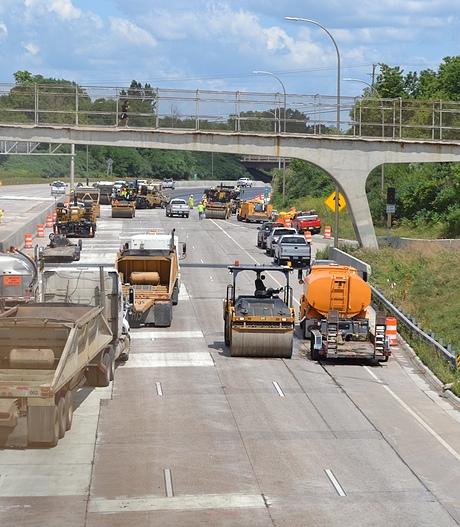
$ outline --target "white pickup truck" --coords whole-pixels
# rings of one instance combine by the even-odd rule
[[[190,207],[187,202],[183,199],[179,198],[172,198],[165,208],[166,216],[172,217],[173,216],[189,217]]]
[[[294,264],[309,266],[311,259],[311,246],[304,236],[291,234],[285,234],[287,235],[280,236],[277,242],[274,246],[274,260],[279,265],[283,265],[289,261]]]

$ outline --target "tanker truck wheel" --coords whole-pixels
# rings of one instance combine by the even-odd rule
[[[314,338],[312,335],[311,342],[311,360],[316,361],[320,360],[319,359],[319,352],[314,347]]]

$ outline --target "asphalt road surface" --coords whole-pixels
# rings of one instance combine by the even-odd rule
[[[131,329],[132,345],[130,361],[118,365],[114,382],[107,388],[81,388],[75,396],[77,403],[72,428],[54,449],[0,450],[0,526],[5,527],[99,527],[134,526],[233,527],[354,526],[442,527],[460,524],[460,414],[443,395],[432,387],[397,346],[388,363],[341,361],[312,362],[298,328],[292,359],[253,359],[230,357],[223,336],[222,303],[229,280],[227,266],[237,260],[243,263],[271,263],[271,259],[256,247],[256,225],[227,220],[198,220],[196,207],[189,218],[167,218],[163,209],[137,211],[135,219],[112,219],[109,206],[103,206],[95,238],[83,240],[83,257],[78,264],[113,263],[121,235],[160,228],[168,232],[175,228],[180,240],[187,241],[187,258],[181,261],[182,285],[171,327]],[[300,298],[301,286],[293,279],[295,300]],[[314,235],[314,249],[328,242]],[[276,276],[266,278],[276,287]]]

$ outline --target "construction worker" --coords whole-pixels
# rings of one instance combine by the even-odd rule
[[[204,215],[204,207],[202,202],[200,201],[197,207],[198,212],[199,216],[199,220],[202,220]]]
[[[189,199],[189,203],[190,209],[193,209],[194,205],[194,199],[193,195],[190,195]]]

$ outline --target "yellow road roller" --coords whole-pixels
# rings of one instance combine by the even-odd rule
[[[293,271],[290,266],[246,265],[235,264],[227,267],[233,278],[232,283],[228,285],[223,307],[225,345],[230,347],[231,356],[249,357],[291,358],[292,354],[295,322],[295,311],[293,307],[293,295],[292,288],[289,284],[289,277]],[[277,288],[267,286],[265,280],[269,277],[274,281],[274,274],[282,276],[284,284]]]

